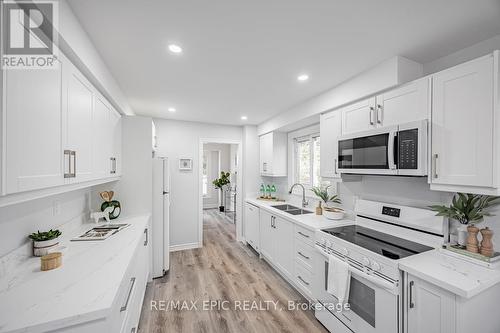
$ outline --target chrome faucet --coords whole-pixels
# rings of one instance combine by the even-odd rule
[[[305,188],[302,184],[298,183],[296,183],[292,185],[289,191],[289,194],[292,194],[293,188],[296,186],[300,186],[302,189],[303,194],[302,203],[302,207],[306,207],[308,204],[308,202],[305,197]]]

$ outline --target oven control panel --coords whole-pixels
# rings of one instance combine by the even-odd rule
[[[398,208],[391,207],[385,206],[383,206],[382,210],[382,214],[385,215],[386,215],[399,218],[400,216],[400,211],[402,211]]]

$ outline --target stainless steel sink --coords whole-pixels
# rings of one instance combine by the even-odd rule
[[[294,215],[298,215],[309,214],[313,212],[311,211],[310,211],[302,209],[296,209],[292,210],[289,210],[284,212]]]
[[[273,206],[272,207],[285,212],[292,215],[300,215],[313,213],[311,211],[305,210],[291,205],[285,204],[281,205],[277,205]]]
[[[301,209],[299,208],[291,205],[285,204],[281,204],[283,205],[276,205],[272,206],[272,207],[283,211],[294,210]]]

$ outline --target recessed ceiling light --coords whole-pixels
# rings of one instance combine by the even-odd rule
[[[299,81],[304,82],[302,81],[307,81],[309,78],[310,77],[306,74],[302,74],[298,76],[297,79]]]
[[[182,48],[178,45],[174,44],[170,44],[169,43],[168,48],[172,53],[176,53],[177,54],[182,53]]]
[[[176,112],[176,109],[172,107],[169,107],[168,110],[170,112]]]
[[[241,116],[241,120],[247,120],[248,119],[247,116]]]

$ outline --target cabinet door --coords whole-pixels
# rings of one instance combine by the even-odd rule
[[[260,242],[260,253],[268,259],[274,263],[275,249],[274,251],[276,239],[274,239],[273,216],[269,213],[263,210],[260,210]]]
[[[80,182],[92,179],[93,174],[92,165],[93,124],[92,120],[93,112],[94,95],[92,86],[74,66],[71,66],[71,70],[69,74],[68,83],[67,108],[66,144],[64,148],[75,152],[75,155],[71,158],[72,170],[75,175],[73,178],[68,178],[69,182]]]
[[[63,121],[63,107],[62,103],[63,83],[63,70],[65,70],[66,62],[59,61],[60,68],[51,70],[5,70],[4,94],[5,144],[5,193],[12,193],[50,187],[64,184],[62,134],[61,125]]]
[[[340,174],[338,172],[338,143],[337,139],[341,134],[341,130],[342,124],[340,111],[334,111],[320,116],[320,132],[321,140],[320,149],[321,151],[320,156],[321,160],[320,167],[320,173],[321,177],[332,178],[340,178]]]
[[[433,75],[432,148],[432,171],[431,182],[435,184],[479,186],[488,187],[493,187],[493,140],[494,114],[493,95],[494,91],[493,68],[494,56],[486,56]]]
[[[291,278],[294,270],[294,228],[294,224],[283,219],[278,217],[275,217],[274,241],[276,248],[275,264],[287,277]]]
[[[273,132],[260,136],[260,171],[262,175],[272,175],[273,147]]]
[[[397,125],[419,120],[428,119],[430,115],[430,78],[425,78],[402,86],[376,97],[376,120],[377,126],[388,126]]]
[[[375,98],[370,98],[365,100],[358,102],[348,106],[341,109],[342,115],[342,135],[358,132],[364,131],[372,129],[376,127],[375,110]]]
[[[456,320],[455,315],[455,295],[427,282],[412,276],[408,274],[408,284],[407,288],[408,292],[407,302],[406,306],[408,315],[407,320],[408,333],[454,333]]]
[[[259,208],[256,207],[250,204],[246,203],[245,206],[245,236],[246,240],[254,249],[259,250]]]
[[[110,110],[109,125],[110,137],[112,141],[112,149],[111,156],[114,160],[112,163],[112,167],[111,171],[113,176],[120,176],[122,168],[122,155],[121,151],[122,149],[122,145],[121,116],[116,110],[112,109]]]
[[[112,155],[113,137],[110,128],[110,108],[104,98],[96,94],[93,118],[93,133],[92,137],[93,141],[92,151],[93,159],[92,157],[93,169],[93,178],[103,178],[109,176],[112,169],[112,162],[110,159]]]

